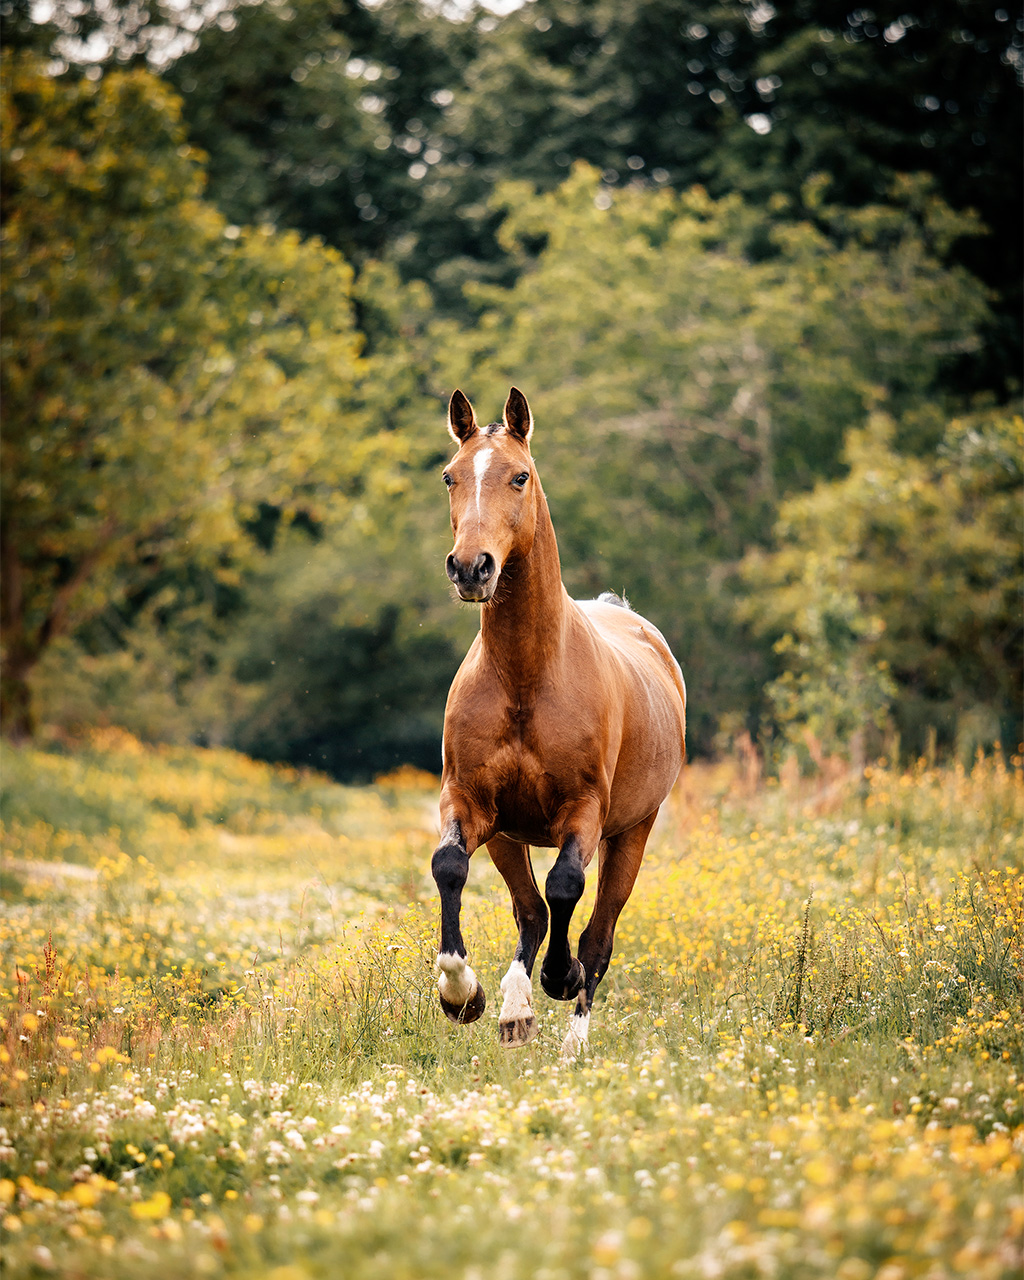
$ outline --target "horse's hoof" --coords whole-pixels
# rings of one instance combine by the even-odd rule
[[[541,984],[547,995],[553,999],[562,1000],[571,1000],[575,998],[586,982],[586,974],[581,962],[573,956],[570,961],[569,969],[563,980],[558,984],[547,977],[543,968],[541,972]]]
[[[525,1017],[499,1022],[500,1044],[505,1047],[523,1047],[536,1037],[539,1029],[536,1018],[533,1014]]]
[[[474,993],[465,1004],[456,1004],[449,1001],[439,994],[439,1001],[444,1012],[450,1021],[457,1024],[465,1024],[473,1022],[479,1019],[484,1011],[486,1004],[486,999],[483,987],[478,983]]]

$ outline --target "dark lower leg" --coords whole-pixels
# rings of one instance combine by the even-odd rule
[[[516,949],[508,971],[501,983],[503,1001],[499,1017],[500,1042],[507,1047],[525,1046],[536,1036],[538,1029],[533,1009],[531,976],[535,960],[547,929],[548,910],[536,884],[527,845],[503,836],[496,836],[487,842],[488,852],[507,885],[512,899],[513,911],[519,933]]]
[[[577,837],[571,835],[562,848],[546,880],[545,893],[550,911],[550,936],[548,948],[541,970],[541,983],[546,993],[553,998],[567,1000],[576,996],[586,977],[580,962],[571,956],[568,938],[568,932],[574,910],[583,892],[585,884],[584,865]]]
[[[588,1012],[593,1001],[597,987],[607,971],[609,966],[613,949],[613,929],[602,931],[604,936],[598,936],[598,932],[593,929],[593,919],[581,935],[578,951],[579,957],[586,974],[586,982],[580,993],[577,1012],[582,1013]]]
[[[441,937],[438,964],[441,974],[439,985],[439,999],[446,1016],[454,1022],[472,1022],[481,1016],[486,1004],[483,989],[466,960],[466,951],[460,928],[461,895],[468,876],[469,857],[458,823],[453,822],[446,831],[446,839],[433,854],[431,868],[441,899]]]
[[[534,964],[548,927],[548,910],[536,884],[527,846],[500,836],[491,839],[487,844],[488,853],[506,883],[512,900],[514,916],[518,930],[518,939],[513,961],[521,963],[528,975],[532,976]]]
[[[516,906],[514,912],[519,933],[513,961],[521,963],[528,977],[532,977],[535,961],[547,931],[548,921],[548,910],[538,892],[536,903],[531,903],[529,907]]]
[[[431,865],[432,874],[439,892],[441,911],[441,930],[440,953],[465,957],[466,951],[460,929],[461,895],[468,877],[469,857],[457,823],[453,823],[445,835],[449,838],[437,848],[433,855]]]

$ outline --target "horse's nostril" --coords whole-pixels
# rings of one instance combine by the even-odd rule
[[[445,564],[447,576],[459,589],[460,593],[464,591],[472,591],[488,583],[497,571],[496,561],[490,553],[480,552],[470,560],[460,560],[454,552],[448,555]]]

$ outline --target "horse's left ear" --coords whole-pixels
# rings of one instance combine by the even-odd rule
[[[450,399],[448,415],[448,422],[449,432],[454,440],[461,445],[477,430],[477,423],[472,405],[461,390],[456,389]]]
[[[533,417],[526,398],[523,392],[512,386],[503,411],[503,418],[508,432],[525,442],[529,442],[533,428]]]

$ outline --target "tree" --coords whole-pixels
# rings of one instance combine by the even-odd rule
[[[246,705],[233,727],[232,742],[252,755],[318,768],[349,780],[365,781],[403,762],[439,772],[444,695],[476,627],[475,615],[452,604],[443,568],[448,542],[446,506],[435,482],[427,510],[410,494],[362,505],[355,518],[332,530],[317,546],[297,537],[286,538],[262,568],[263,590],[252,590],[247,624],[229,646]]]
[[[968,759],[976,745],[1019,741],[1022,690],[1021,565],[1024,424],[1020,418],[989,410],[950,422],[937,456],[910,458],[894,449],[895,425],[886,415],[875,415],[867,428],[850,432],[845,451],[848,474],[782,504],[777,531],[777,550],[750,554],[743,570],[751,594],[743,609],[761,633],[773,638],[784,670],[769,691],[786,735],[797,738],[808,728],[832,750],[891,711],[905,746],[921,751],[930,729],[947,746],[956,741]]]
[[[331,0],[301,0],[296,7],[267,3],[239,7],[222,26],[211,25],[192,49],[163,71],[184,99],[190,139],[211,157],[209,197],[234,223],[270,223],[322,236],[349,255],[360,247],[375,248],[379,229],[360,217],[355,198],[364,190],[360,175],[377,154],[373,144],[380,130],[372,112],[361,109],[357,100],[367,87],[347,71],[353,55],[351,42],[332,25],[342,8]]]
[[[190,560],[231,576],[231,558],[245,549],[244,522],[261,503],[323,515],[358,484],[378,448],[343,410],[359,367],[350,296],[351,273],[335,252],[291,233],[239,229],[201,199],[202,173],[182,129],[179,103],[164,85],[144,71],[112,72],[96,82],[55,80],[29,58],[15,57],[6,64],[3,91],[3,381],[5,418],[2,492],[6,730],[17,736],[32,731],[28,676],[50,642],[169,565]]]
[[[836,224],[830,236],[806,220],[767,224],[760,211],[733,197],[715,201],[702,191],[609,190],[594,171],[579,166],[563,186],[548,195],[505,187],[496,198],[508,211],[501,236],[523,272],[513,289],[476,289],[481,322],[468,332],[449,322],[434,329],[440,385],[452,385],[471,367],[478,399],[500,400],[511,380],[526,385],[539,423],[536,445],[571,588],[579,595],[622,589],[665,630],[691,677],[693,741],[707,747],[722,712],[756,702],[761,669],[757,645],[735,627],[733,569],[749,546],[768,544],[779,499],[840,471],[843,434],[881,404],[906,422],[905,444],[934,448],[926,402],[934,395],[944,355],[970,347],[986,310],[981,289],[964,271],[943,267],[939,256],[953,235],[973,228],[916,183],[905,190],[906,213],[875,205],[856,212],[830,209],[817,192],[818,217]]]
[[[947,205],[979,213],[992,236],[960,241],[953,258],[986,282],[996,298],[982,354],[947,371],[957,388],[1011,394],[1019,381],[1022,155],[1019,97],[1024,33],[1010,10],[976,0],[923,0],[864,9],[822,0],[777,5],[731,0],[715,4],[666,0],[529,0],[499,18],[478,5],[443,8],[417,0],[268,0],[220,9],[194,1],[155,0],[144,9],[82,0],[50,9],[55,51],[74,66],[102,67],[146,57],[183,93],[190,137],[210,156],[211,194],[233,222],[268,221],[322,236],[356,261],[387,254],[407,279],[429,280],[439,304],[454,316],[465,312],[462,284],[475,279],[511,284],[515,267],[496,238],[500,219],[488,200],[496,184],[509,178],[551,191],[578,159],[598,167],[607,186],[668,185],[680,192],[700,181],[716,198],[734,192],[763,207],[782,194],[798,209],[809,179],[827,174],[835,202],[855,207],[887,201],[899,173],[930,173]],[[31,39],[23,0],[4,0],[0,11],[15,43]]]
[[[344,248],[393,254],[405,277],[429,280],[446,310],[462,309],[461,284],[474,278],[511,282],[489,197],[496,183],[512,178],[546,191],[558,186],[577,159],[596,166],[609,186],[665,184],[682,191],[699,181],[718,197],[735,191],[763,207],[781,193],[798,207],[809,178],[828,174],[835,203],[855,207],[887,201],[899,173],[929,173],[951,208],[977,211],[993,235],[959,242],[954,259],[980,276],[999,298],[984,354],[955,370],[961,386],[993,388],[1002,397],[1019,372],[1023,123],[1018,105],[1024,36],[1009,11],[974,0],[934,0],[856,10],[827,0],[785,5],[680,3],[676,0],[533,0],[498,18],[479,8],[447,16],[412,0],[343,6],[330,0],[300,0],[288,6],[262,5],[237,9],[228,32],[213,24],[200,34],[196,51],[168,69],[185,94],[190,127],[227,186],[260,194],[272,172],[279,193],[266,204],[283,222],[325,235]]]
[[[210,154],[214,196],[236,217],[257,214],[322,234],[348,252],[386,253],[400,265],[404,279],[428,279],[446,310],[464,310],[461,285],[469,279],[509,280],[509,264],[495,234],[500,219],[487,202],[495,183],[512,177],[548,189],[562,181],[573,161],[582,158],[602,168],[614,184],[656,173],[656,181],[686,184],[699,179],[720,127],[719,86],[734,79],[732,64],[753,57],[752,36],[742,5],[718,6],[713,36],[700,22],[706,7],[656,1],[633,6],[538,0],[499,19],[480,6],[448,15],[415,0],[343,5],[335,0],[298,0],[288,5],[240,6],[223,28],[212,24],[199,35],[197,47],[165,69],[184,95],[191,136]],[[699,51],[701,95],[681,91],[680,66]]]
[[[960,241],[953,257],[993,290],[994,305],[981,351],[956,369],[956,384],[970,389],[991,388],[1002,399],[1019,387],[1021,331],[1021,240],[1024,133],[1019,99],[1024,67],[1024,24],[1015,10],[979,0],[930,0],[859,8],[820,0],[812,3],[775,6],[741,92],[706,174],[712,191],[736,191],[760,203],[783,191],[796,201],[809,177],[828,173],[835,202],[854,208],[883,199],[897,173],[931,173],[943,198],[954,210],[974,210],[991,235]]]

